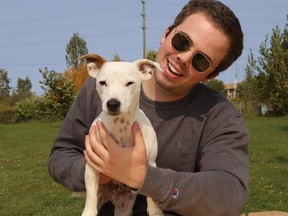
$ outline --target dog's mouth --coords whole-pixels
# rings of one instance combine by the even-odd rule
[[[114,112],[108,111],[108,115],[115,116],[120,115],[120,112]]]

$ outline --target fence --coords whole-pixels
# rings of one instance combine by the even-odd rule
[[[231,102],[235,107],[235,108],[239,110],[242,115],[261,115],[260,111],[261,105],[259,102],[255,101],[249,101],[245,102],[241,101],[240,102],[232,101]]]

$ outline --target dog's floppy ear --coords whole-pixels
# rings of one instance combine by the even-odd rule
[[[97,75],[99,71],[102,66],[106,61],[105,59],[100,56],[96,54],[87,54],[78,58],[79,59],[85,59],[87,65],[87,69],[90,76],[96,78]]]
[[[158,69],[158,70],[162,71],[162,70],[159,64],[156,62],[146,59],[141,59],[133,62],[137,67],[140,72],[141,72],[141,76],[143,80],[147,80],[151,78],[153,73]]]

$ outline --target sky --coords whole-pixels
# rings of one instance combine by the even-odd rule
[[[75,31],[86,41],[89,53],[96,53],[111,61],[116,53],[125,61],[133,61],[143,57],[142,6],[142,0],[108,0],[104,1],[94,0],[51,0],[47,1],[33,0],[25,0],[20,4],[18,0],[10,0],[2,1],[0,9],[0,67],[8,72],[11,87],[16,88],[18,78],[24,79],[28,76],[32,83],[32,91],[39,95],[43,93],[40,82],[43,78],[39,70],[47,67],[58,72],[62,72],[67,68],[65,59],[66,47]],[[257,57],[261,43],[265,41],[266,34],[271,37],[273,28],[277,26],[283,31],[287,22],[288,0],[222,0],[222,2],[230,7],[239,19],[244,33],[244,50],[239,59],[229,68],[217,77],[225,83],[238,82],[244,79],[248,56],[252,48],[253,55]],[[146,0],[146,49],[158,50],[160,39],[167,27],[172,24],[175,17],[188,0]]]

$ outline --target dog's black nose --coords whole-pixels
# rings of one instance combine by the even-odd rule
[[[119,111],[120,106],[120,102],[116,99],[111,99],[107,102],[107,106],[108,110],[112,113],[115,113]]]

